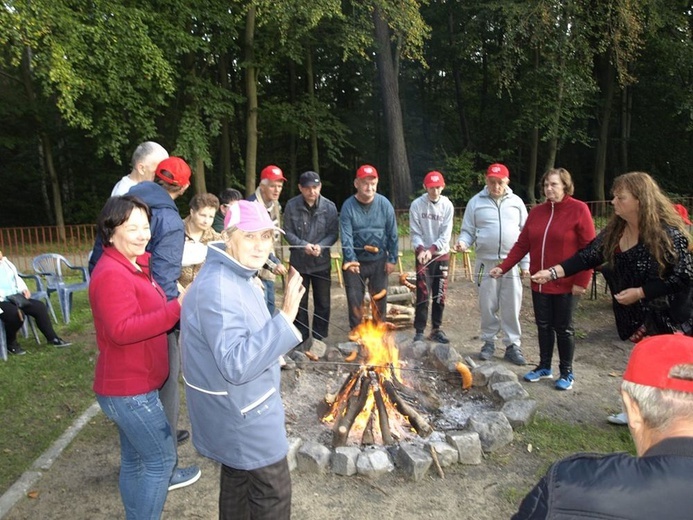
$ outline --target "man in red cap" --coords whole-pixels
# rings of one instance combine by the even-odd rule
[[[520,271],[513,269],[497,280],[487,274],[505,258],[519,236],[528,216],[525,204],[519,196],[515,195],[509,186],[509,170],[504,164],[496,163],[487,167],[486,186],[468,202],[463,218],[461,231],[456,246],[456,251],[466,251],[474,244],[476,249],[475,271],[477,278],[481,324],[480,338],[483,342],[479,356],[483,360],[492,359],[495,349],[495,340],[500,333],[505,349],[504,359],[519,366],[527,362],[521,352],[521,328],[519,318],[523,288],[520,276],[529,276],[529,258],[525,257],[520,263]]]
[[[281,206],[279,202],[279,198],[286,180],[281,169],[274,165],[268,165],[261,171],[260,182],[254,194],[248,197],[248,201],[257,201],[265,207],[276,227],[281,230]],[[263,284],[266,304],[271,315],[275,312],[275,280],[277,275],[285,275],[287,271],[281,260],[277,257],[276,252],[281,250],[281,238],[279,233],[275,233],[274,250],[270,255],[265,268],[261,269],[258,276]]]
[[[414,341],[423,341],[427,319],[429,300],[432,295],[431,326],[430,340],[440,343],[447,344],[449,340],[441,328],[446,294],[451,234],[453,225],[454,209],[452,202],[441,193],[446,184],[443,175],[437,171],[431,171],[424,178],[423,185],[426,192],[411,203],[409,215],[411,243],[416,255],[416,277],[417,281],[415,317],[414,321],[415,331]]]
[[[693,338],[678,334],[647,337],[634,347],[623,377],[621,395],[628,418],[628,424],[636,447],[637,457],[622,453],[600,456],[592,454],[573,455],[554,464],[533,490],[526,496],[513,519],[577,518],[650,519],[691,519],[693,508],[693,385]]]
[[[342,206],[340,216],[340,228],[344,268],[344,278],[349,317],[349,324],[352,329],[362,322],[362,307],[366,286],[372,296],[381,295],[375,302],[378,314],[375,318],[384,321],[386,316],[386,297],[380,294],[388,289],[388,277],[394,270],[398,257],[398,242],[397,227],[394,208],[388,199],[377,193],[378,173],[374,167],[366,164],[358,168],[354,182],[357,192],[346,200]]]

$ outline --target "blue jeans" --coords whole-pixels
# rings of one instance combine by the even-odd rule
[[[273,316],[276,307],[275,304],[275,282],[270,280],[261,279],[263,285],[265,290],[265,301],[269,311],[270,315]]]
[[[144,394],[123,397],[117,396],[110,397],[97,395],[97,400],[105,415],[115,422],[118,427],[121,447],[121,465],[119,481],[120,491],[127,519],[160,519],[166,499],[170,480],[176,464],[176,442],[165,414],[157,390]]]

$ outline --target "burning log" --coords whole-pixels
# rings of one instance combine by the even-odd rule
[[[366,404],[368,398],[369,382],[366,377],[361,376],[358,382],[359,388],[358,392],[354,392],[355,384],[352,388],[351,394],[347,400],[344,413],[335,423],[333,431],[333,447],[345,446],[347,441],[348,435],[356,418],[363,409]]]
[[[370,375],[373,385],[374,397],[378,414],[379,422],[383,444],[390,445],[394,442],[390,431],[389,420],[387,411],[380,387],[377,381],[377,374],[371,371]]]
[[[393,382],[385,380],[383,383],[383,387],[388,397],[401,415],[405,416],[411,425],[421,437],[427,437],[431,434],[433,430],[429,423],[411,406],[402,399],[394,387]]]

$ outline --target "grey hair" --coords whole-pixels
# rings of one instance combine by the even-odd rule
[[[162,152],[168,154],[165,148],[159,144],[153,141],[147,141],[138,145],[133,154],[131,160],[131,168],[135,168],[138,163],[145,161],[147,157],[157,152]]]
[[[664,390],[623,380],[620,388],[638,404],[645,424],[650,428],[662,431],[666,430],[674,419],[681,419],[693,421],[693,393],[673,390]],[[669,373],[669,377],[693,381],[693,364],[681,364],[673,367]]]

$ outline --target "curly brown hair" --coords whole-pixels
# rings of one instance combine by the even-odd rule
[[[676,211],[672,202],[664,193],[654,179],[648,174],[644,172],[631,172],[620,175],[614,179],[611,191],[614,195],[622,190],[626,190],[639,201],[638,223],[639,239],[658,262],[660,275],[664,273],[666,268],[677,256],[671,237],[667,232],[667,228],[676,228],[685,236],[689,236],[686,226],[681,217]],[[603,245],[606,262],[612,262],[617,247],[625,229],[626,221],[614,214],[605,227]],[[689,238],[689,250],[693,250],[693,245]]]

